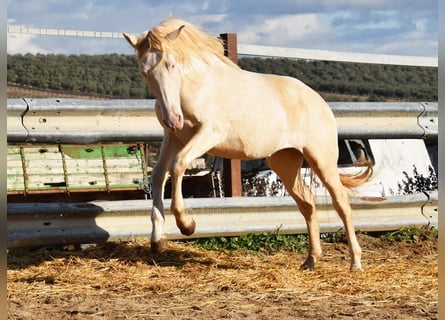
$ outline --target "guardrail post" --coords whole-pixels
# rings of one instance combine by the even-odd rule
[[[223,159],[223,166],[224,188],[224,196],[229,197],[241,196],[241,161],[237,159]],[[237,52],[237,33],[225,33],[220,35],[221,39],[224,41],[225,55],[235,63],[238,63]]]

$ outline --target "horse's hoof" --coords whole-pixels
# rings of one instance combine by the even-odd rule
[[[301,270],[309,270],[313,271],[314,269],[314,265],[306,264],[308,263],[303,263],[300,267]]]
[[[355,272],[364,272],[363,268],[360,266],[356,265],[352,265],[351,264],[350,271]]]
[[[178,226],[182,234],[188,236],[192,235],[195,232],[196,224],[193,218],[189,218],[191,219],[187,222],[189,223],[178,225]]]
[[[160,254],[166,251],[167,247],[168,247],[168,243],[166,238],[160,238],[162,239],[157,242],[151,242],[151,252],[154,254]]]
[[[309,256],[305,261],[300,267],[301,270],[314,270],[315,265],[316,261],[313,256]]]

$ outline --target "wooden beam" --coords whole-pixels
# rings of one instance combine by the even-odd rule
[[[223,33],[225,34],[220,34],[220,36],[224,43],[225,52],[225,56],[226,56],[235,63],[237,64],[238,62],[237,38],[237,33]]]
[[[223,159],[224,195],[227,197],[238,197],[242,195],[241,174],[241,161],[237,159]],[[235,63],[238,63],[237,52],[237,33],[225,33],[220,35],[221,38],[224,42],[225,51],[225,55]]]

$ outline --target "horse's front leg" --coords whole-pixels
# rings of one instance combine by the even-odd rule
[[[185,171],[192,160],[193,160],[205,153],[217,144],[218,136],[210,130],[208,130],[202,127],[200,129],[184,147],[182,148],[173,161],[170,170],[172,193],[171,212],[175,215],[176,223],[182,234],[187,235],[193,234],[195,230],[195,222],[193,218],[186,213],[185,206],[182,194],[182,182]]]
[[[151,249],[153,253],[161,253],[166,249],[167,243],[163,230],[164,220],[165,222],[163,201],[164,197],[164,189],[167,178],[167,173],[172,160],[178,151],[179,147],[175,142],[170,139],[167,133],[165,133],[160,152],[159,158],[151,173],[152,186],[153,204],[151,216],[152,227],[151,240]]]

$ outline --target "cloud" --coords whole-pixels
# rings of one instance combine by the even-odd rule
[[[316,34],[320,33],[323,28],[323,22],[314,14],[297,14],[295,15],[283,15],[270,17],[260,16],[256,17],[256,23],[248,25],[246,25],[238,31],[238,41],[244,43],[265,45],[278,46],[294,46],[298,45],[298,42],[308,38],[314,37]]]
[[[47,53],[46,50],[32,44],[33,39],[37,36],[31,35],[8,34],[7,39],[7,53],[9,54],[30,53],[34,54],[39,53]]]
[[[30,53],[32,54],[41,53],[45,54],[50,52],[40,47],[35,45],[32,43],[36,37],[35,35],[8,34],[7,39],[7,53],[9,54]]]
[[[35,35],[7,33],[7,53],[9,54],[30,53],[34,54],[39,53],[48,53],[48,51],[34,44],[37,36]],[[15,19],[8,19],[8,24],[13,25],[20,27],[25,27],[15,24]]]
[[[38,1],[22,0],[8,0],[8,18],[15,19],[15,24],[39,28],[51,28],[98,31],[139,33],[151,28],[171,14],[200,26],[213,35],[228,32],[238,33],[238,42],[245,43],[327,50],[355,51],[375,53],[405,54],[410,55],[423,50],[423,55],[437,56],[437,0],[426,1],[408,0],[291,0],[262,1],[252,0],[223,0],[219,1],[201,0],[174,0],[166,1],[144,0],[94,0],[42,0]],[[15,51],[28,50],[43,52],[74,53],[134,53],[126,43],[119,40],[107,40],[36,36],[13,36],[8,34],[8,47]]]

